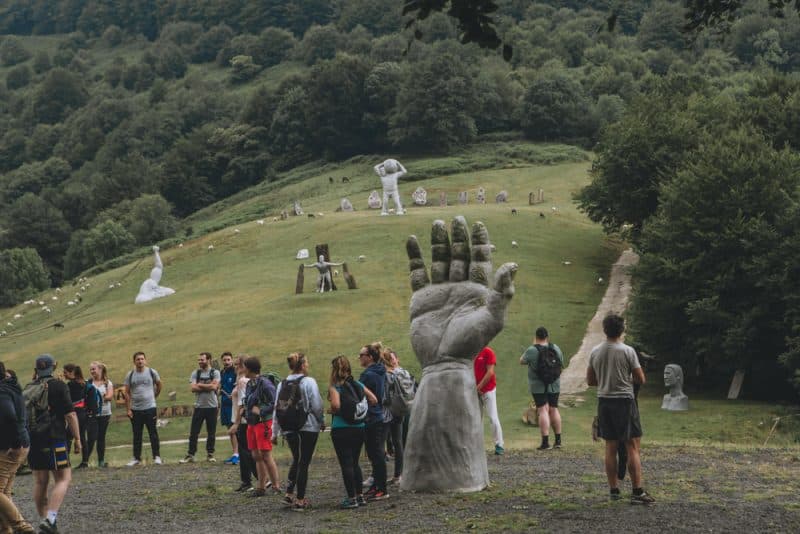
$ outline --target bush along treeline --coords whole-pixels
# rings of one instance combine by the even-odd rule
[[[592,183],[576,195],[581,208],[610,232],[622,232],[640,252],[641,260],[634,277],[634,293],[630,314],[634,338],[665,361],[679,363],[705,383],[728,385],[735,370],[746,370],[748,393],[758,396],[787,397],[790,382],[800,387],[800,268],[797,263],[800,235],[800,80],[772,72],[740,74],[724,84],[695,75],[668,74],[635,98],[620,121],[608,127],[602,137],[592,169]]]
[[[612,2],[618,20],[613,31],[605,30],[612,3],[604,0],[533,2],[526,0],[498,0],[497,34],[515,50],[510,62],[473,44],[462,45],[452,19],[435,12],[417,25],[421,38],[410,44],[397,0],[180,1],[174,0],[8,0],[0,9],[0,250],[26,273],[0,274],[0,305],[17,302],[48,284],[58,284],[92,266],[180,232],[181,220],[200,209],[257,183],[277,179],[284,170],[314,159],[336,160],[367,153],[444,152],[473,143],[482,135],[519,132],[530,140],[568,142],[599,150],[592,186],[581,194],[581,206],[611,231],[625,227],[640,250],[667,242],[650,236],[647,222],[661,212],[666,185],[701,154],[713,155],[706,143],[722,141],[732,131],[794,154],[798,120],[789,112],[798,104],[791,73],[800,66],[800,23],[794,11],[779,19],[757,2],[745,4],[727,34],[702,33],[689,41],[681,2]],[[709,329],[711,302],[680,293],[658,303],[675,302],[673,325],[689,325],[683,334],[714,331],[732,354],[747,359],[756,352],[749,343],[740,350],[722,318],[735,316],[723,299]],[[711,369],[715,358],[732,361],[721,352],[671,350],[654,329],[647,330],[640,313],[638,335],[664,354],[671,353]],[[791,359],[793,338],[765,317],[777,347],[764,347],[765,357]],[[752,336],[760,310],[778,310],[772,303],[749,308],[743,331]],[[681,292],[695,286],[673,280]],[[794,305],[781,293],[786,309]]]

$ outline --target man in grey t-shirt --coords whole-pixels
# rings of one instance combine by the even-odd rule
[[[190,389],[195,395],[195,404],[191,424],[188,453],[179,463],[190,463],[195,461],[199,434],[204,421],[206,425],[207,435],[206,448],[208,462],[215,462],[214,452],[218,402],[217,395],[221,378],[219,371],[211,367],[211,353],[203,352],[198,355],[198,368],[190,375]]]
[[[147,427],[155,465],[161,465],[162,461],[160,457],[160,443],[156,423],[157,419],[156,398],[160,393],[162,385],[158,372],[147,366],[146,354],[138,350],[133,356],[134,368],[126,376],[124,381],[125,395],[128,416],[131,420],[133,432],[133,459],[126,464],[129,468],[140,464],[142,447],[143,427]]]
[[[587,371],[587,383],[591,386],[598,386],[598,418],[599,436],[606,440],[605,467],[610,489],[610,495],[613,500],[620,499],[617,458],[618,444],[623,441],[627,452],[629,469],[633,489],[631,500],[632,504],[650,504],[654,502],[654,498],[644,491],[642,484],[642,470],[639,450],[642,433],[638,409],[634,398],[633,383],[645,384],[645,376],[636,356],[635,350],[621,341],[625,327],[623,317],[611,313],[603,319],[603,328],[607,339],[592,350]]]

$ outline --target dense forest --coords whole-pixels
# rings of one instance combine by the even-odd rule
[[[631,318],[636,339],[651,350],[688,365],[690,373],[711,381],[733,367],[759,372],[774,394],[788,369],[800,385],[800,273],[793,262],[800,251],[800,176],[797,171],[800,139],[800,21],[795,10],[777,18],[766,0],[745,2],[724,31],[687,32],[683,3],[664,0],[628,2],[609,0],[496,0],[495,26],[500,39],[514,48],[507,62],[498,51],[463,43],[454,19],[436,11],[407,30],[399,0],[7,0],[0,11],[0,306],[7,306],[126,252],[190,230],[181,221],[197,210],[302,163],[316,159],[341,160],[357,154],[443,152],[485,139],[523,136],[531,140],[570,142],[596,151],[591,184],[575,197],[582,209],[610,233],[623,235],[642,255]]]

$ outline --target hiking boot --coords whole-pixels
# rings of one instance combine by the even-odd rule
[[[190,454],[187,454],[184,458],[179,461],[180,464],[193,463],[195,462],[195,456]]]
[[[610,500],[615,501],[617,501],[621,499],[621,494],[619,488],[611,488],[610,491],[609,496]]]
[[[256,498],[265,496],[266,494],[266,490],[258,488],[257,488],[250,492],[249,491],[248,497],[252,498]]]
[[[637,495],[638,494],[631,494],[631,504],[642,504],[647,505],[655,503],[655,499],[645,491],[642,491],[642,493]]]
[[[48,518],[44,518],[38,526],[39,532],[41,534],[58,534],[57,526],[55,522],[51,523]]]
[[[359,507],[359,505],[357,501],[357,499],[346,498],[341,501],[341,502],[339,506],[340,509],[354,509]]]
[[[214,455],[212,454],[208,454],[207,457],[207,461],[212,463],[216,463],[217,461]]]
[[[82,462],[75,468],[78,469],[84,469],[89,467],[87,462]]]
[[[402,479],[402,477],[400,476],[396,476],[388,480],[387,484],[392,485],[398,484],[399,485]]]
[[[368,505],[367,504],[366,500],[363,495],[358,495],[356,498],[356,502],[359,507],[364,506]]]
[[[132,467],[137,466],[141,464],[141,461],[137,459],[134,458],[127,463],[126,464],[127,467]]]
[[[499,456],[504,454],[505,451],[504,448],[500,445],[499,444],[495,446],[494,454]]]
[[[163,461],[160,456],[155,456],[154,459],[154,464],[157,465],[163,465]]]
[[[293,511],[298,512],[302,512],[306,511],[310,508],[310,504],[307,499],[303,499],[295,502],[291,509]]]
[[[243,482],[233,491],[240,493],[241,493],[253,490],[252,484]]]

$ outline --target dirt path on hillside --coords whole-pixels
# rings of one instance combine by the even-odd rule
[[[254,499],[232,492],[238,481],[238,468],[217,464],[178,465],[174,461],[162,466],[80,470],[73,473],[73,481],[58,517],[59,533],[80,534],[95,532],[193,534],[197,533],[326,532],[449,532],[654,532],[800,532],[800,461],[797,448],[742,451],[707,448],[646,446],[643,451],[647,489],[658,501],[651,507],[632,506],[627,499],[610,503],[602,463],[601,445],[571,449],[543,451],[510,451],[504,456],[489,456],[490,489],[466,495],[422,495],[390,490],[391,498],[356,510],[337,510],[344,491],[336,458],[329,456],[314,457],[309,474],[308,495],[314,508],[302,514],[283,509],[276,494]],[[17,477],[14,498],[27,518],[33,519],[32,476]],[[278,462],[282,477],[287,473],[287,460]],[[628,479],[622,486],[625,497],[631,492]]]
[[[590,354],[593,347],[602,342],[605,338],[602,329],[602,319],[611,312],[623,313],[627,307],[631,289],[631,282],[630,267],[638,263],[639,257],[631,249],[627,249],[621,255],[617,261],[613,264],[607,290],[595,314],[589,323],[581,345],[577,353],[570,358],[568,367],[562,372],[560,386],[562,395],[579,394],[588,388],[585,378]]]

